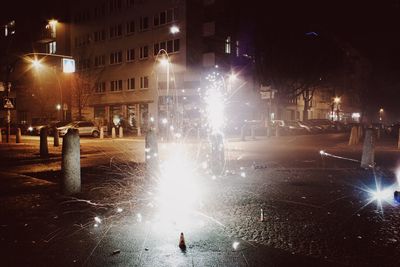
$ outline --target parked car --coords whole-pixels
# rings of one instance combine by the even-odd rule
[[[80,137],[81,136],[91,136],[96,138],[99,137],[100,133],[99,127],[96,126],[93,122],[87,121],[76,121],[68,124],[62,127],[58,127],[59,132],[60,136],[61,136],[65,135],[70,128],[78,129]]]
[[[308,129],[297,121],[284,121],[284,127],[283,125],[284,130],[287,134],[294,135],[305,134],[309,133]]]
[[[40,135],[40,131],[43,127],[47,127],[48,129],[48,135],[52,135],[53,134],[53,130],[54,128],[58,128],[66,125],[69,122],[54,121],[50,121],[52,122],[44,122],[34,125],[29,126],[27,129],[27,133],[31,135]]]
[[[25,134],[27,130],[27,128],[25,124],[13,124],[13,122],[10,126],[10,133],[13,135],[15,135],[17,131],[18,128],[20,128],[22,134]],[[7,131],[7,125],[1,125],[0,128],[1,134],[5,135]]]
[[[334,123],[331,121],[327,119],[311,119],[306,121],[306,122],[311,124],[311,125],[319,127],[325,132],[331,132],[336,131],[336,127]]]
[[[315,122],[309,121],[299,121],[299,124],[306,129],[310,133],[315,134],[323,132],[323,128]]]

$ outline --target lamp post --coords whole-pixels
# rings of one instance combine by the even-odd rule
[[[333,113],[334,106],[335,104],[336,106],[336,120],[339,121],[340,119],[340,111],[339,106],[341,102],[341,98],[339,97],[335,97],[334,100],[334,104],[332,107],[332,118],[334,114]]]
[[[59,88],[60,102],[56,107],[59,112],[58,111],[58,116],[61,121],[67,120],[66,119],[66,111],[68,111],[64,108],[66,105],[63,101],[63,94],[60,79],[55,66],[51,66],[53,67],[48,67],[54,75],[57,81],[58,87]],[[63,73],[73,73],[75,70],[74,66],[70,66],[65,64],[66,59],[67,60],[71,60],[73,61],[70,57],[68,58],[63,57],[65,56],[61,56],[62,57],[63,69]],[[34,59],[33,59],[31,63],[32,67],[36,69],[38,71],[46,66],[46,65],[36,58]],[[59,56],[61,55],[51,55],[54,56]],[[63,111],[61,114],[61,109],[63,109]],[[37,55],[41,55],[43,54],[39,54]]]
[[[382,122],[383,118],[384,109],[382,108],[380,108],[379,113],[379,121]]]

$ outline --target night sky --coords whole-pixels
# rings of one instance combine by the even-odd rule
[[[293,36],[301,36],[307,32],[314,31],[318,33],[323,32],[331,32],[350,44],[371,62],[373,69],[373,87],[377,87],[370,95],[374,100],[372,109],[383,106],[388,113],[395,112],[400,116],[400,107],[397,103],[400,85],[400,0],[360,1],[313,1],[309,0],[303,1],[296,1],[282,0],[280,1],[228,1],[232,5],[237,5],[237,16],[240,16],[245,29],[250,33],[255,33],[255,45],[259,51],[267,50],[268,42],[273,38],[277,38],[283,41],[292,40]],[[25,26],[34,27],[53,17],[63,20],[67,19],[68,1],[56,1],[41,0],[37,1],[15,1],[2,4],[2,9],[8,12],[2,12],[1,23],[15,17]],[[26,31],[28,37],[30,31]]]

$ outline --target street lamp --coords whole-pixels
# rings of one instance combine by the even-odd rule
[[[340,119],[340,111],[339,106],[341,102],[341,98],[339,97],[335,97],[334,99],[334,103],[333,107],[332,105],[332,119],[334,115],[333,113],[334,107],[335,104],[336,106],[336,120],[339,121]]]
[[[62,114],[62,116],[58,115],[63,122],[66,118],[66,109],[64,109],[63,96],[61,83],[55,67],[56,66],[53,67],[49,67],[54,75],[57,81],[59,89],[60,97],[60,104],[56,104],[58,105],[56,107],[59,112],[63,107],[64,111]],[[75,63],[73,59],[72,58],[68,58],[62,57],[63,74],[64,73],[71,73],[75,72]],[[28,58],[28,59],[31,63],[32,67],[34,68],[38,71],[46,66],[46,65],[41,62],[41,60],[40,60],[35,57],[34,59]],[[56,21],[51,21],[50,20],[49,25],[56,23],[58,22]],[[40,55],[44,55],[46,54],[42,54]],[[57,55],[53,55],[51,56],[55,56]]]
[[[379,121],[382,121],[384,109],[382,108],[380,108],[379,113]]]
[[[180,28],[178,26],[174,25],[170,27],[170,33],[175,34],[180,32]]]

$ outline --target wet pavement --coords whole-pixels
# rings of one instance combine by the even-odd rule
[[[127,159],[136,151],[140,151],[140,142],[128,142],[137,144],[136,148],[124,152],[122,143],[114,153],[112,147],[100,146],[97,140],[82,147],[82,151],[88,151],[86,161],[88,166],[83,169],[83,191],[76,199],[63,197],[58,194],[58,170],[44,167],[34,172],[23,164],[17,169],[22,173],[12,173],[7,166],[2,165],[1,180],[1,212],[0,239],[2,259],[6,266],[231,266],[392,266],[400,264],[400,214],[398,205],[390,198],[380,204],[371,197],[378,181],[385,187],[395,183],[394,171],[399,152],[388,146],[377,151],[377,162],[382,161],[388,167],[380,167],[374,172],[359,169],[356,163],[344,160],[322,159],[318,153],[319,149],[326,149],[333,153],[356,158],[360,156],[360,148],[345,147],[346,135],[332,135],[319,138],[307,137],[287,137],[278,141],[262,140],[239,142],[233,140],[228,146],[227,174],[215,178],[204,170],[196,170],[196,201],[190,202],[191,195],[177,189],[176,194],[183,194],[170,205],[158,199],[157,181],[144,176],[143,166],[131,164]],[[185,234],[187,248],[184,253],[178,246],[180,232]],[[90,156],[99,146],[103,152],[102,158]],[[264,221],[260,221],[261,208],[264,213]]]

